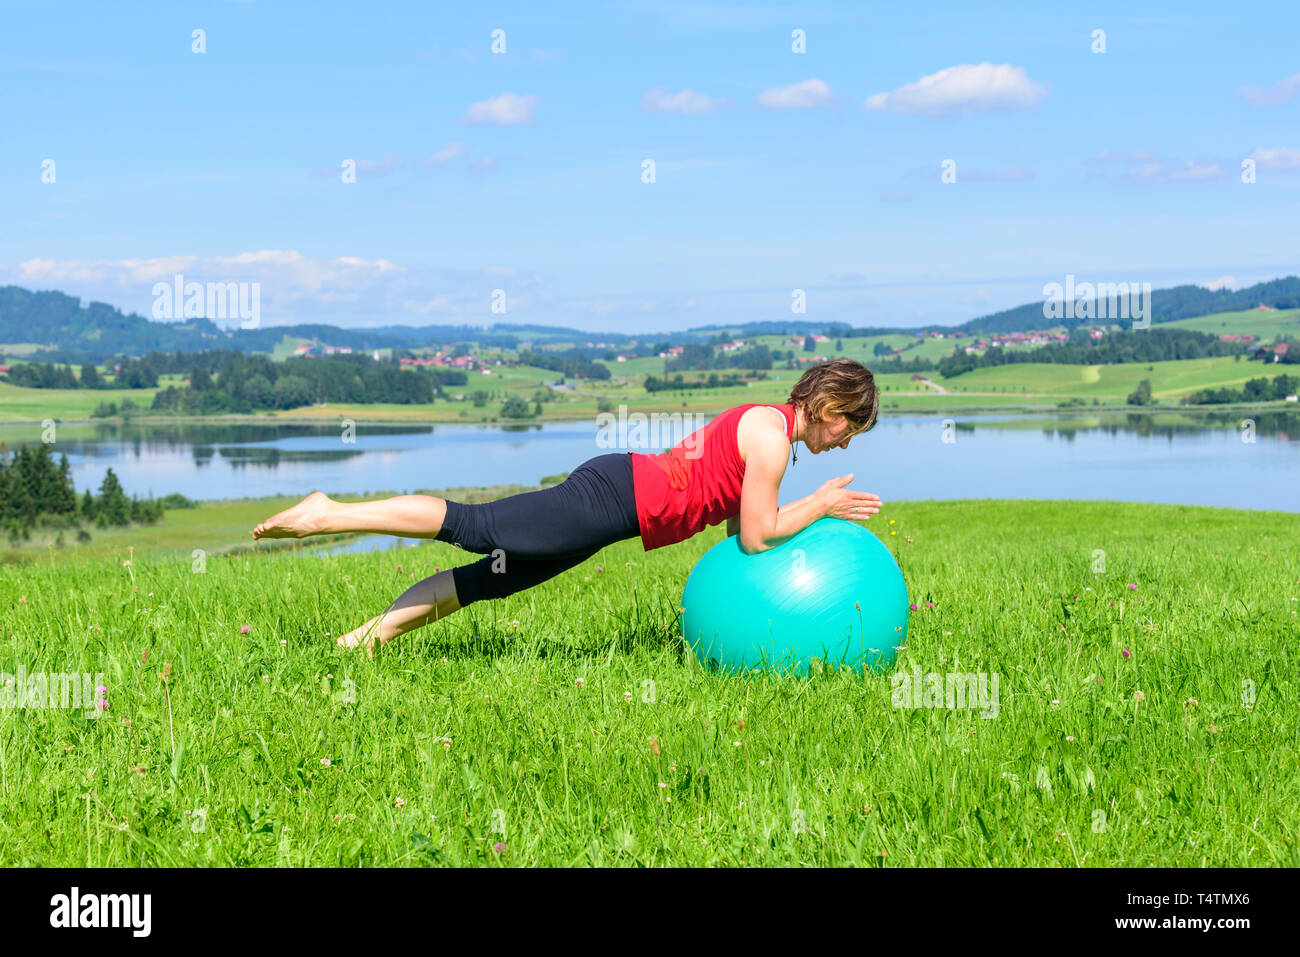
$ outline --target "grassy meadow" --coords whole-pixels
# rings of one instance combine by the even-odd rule
[[[1265,311],[1254,309],[1245,311],[1219,313],[1161,323],[1159,327],[1184,328],[1221,335],[1229,333],[1254,335],[1258,341],[1270,342],[1276,335],[1289,336],[1300,336],[1300,309]]]
[[[318,558],[293,549],[191,558],[189,550],[80,555],[0,567],[0,672],[102,673],[108,707],[97,720],[76,709],[0,709],[0,863],[7,865],[799,865],[1296,866],[1300,787],[1300,715],[1297,697],[1300,533],[1291,514],[1097,502],[958,501],[893,504],[868,524],[897,555],[915,605],[898,671],[998,674],[997,717],[957,708],[893,708],[890,675],[836,672],[800,679],[727,677],[701,670],[678,637],[677,601],[690,568],[722,531],[649,554],[626,541],[549,583],[501,602],[483,603],[389,645],[374,658],[335,649],[332,638],[380,609],[415,579],[468,557],[438,543],[400,551]]]

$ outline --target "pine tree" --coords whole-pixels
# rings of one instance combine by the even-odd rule
[[[113,470],[109,468],[101,485],[99,499],[97,503],[97,511],[100,519],[109,524],[116,526],[128,526],[130,519],[130,502]]]
[[[78,505],[74,485],[70,473],[70,467],[66,454],[61,454],[60,459],[56,489],[56,513],[64,515],[75,515]]]
[[[92,362],[82,365],[80,374],[81,386],[88,389],[94,389],[102,387],[103,381],[99,374],[96,366]]]

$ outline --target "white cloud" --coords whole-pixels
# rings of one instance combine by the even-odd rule
[[[1300,71],[1280,81],[1267,89],[1262,89],[1256,86],[1246,86],[1237,91],[1238,96],[1252,106],[1282,105],[1288,102],[1300,94]]]
[[[417,301],[409,300],[404,304],[409,311],[425,314],[436,311],[442,313],[450,312],[460,308],[450,295],[442,294],[425,301]]]
[[[776,88],[765,91],[758,96],[757,101],[759,106],[770,109],[813,109],[833,105],[836,100],[827,84],[819,78],[810,79],[781,88]]]
[[[402,167],[404,163],[396,154],[390,153],[382,160],[369,160],[365,159],[357,160],[356,167],[358,173],[373,176],[386,176]]]
[[[965,64],[947,68],[886,93],[877,93],[867,99],[863,107],[867,110],[926,116],[944,116],[983,112],[1024,110],[1036,107],[1048,94],[1048,86],[1032,82],[1023,68],[1009,64],[986,64]]]
[[[1147,151],[1134,151],[1126,154],[1108,150],[1104,150],[1088,160],[1090,165],[1116,170],[1108,175],[1115,182],[1150,184],[1171,183],[1196,183],[1222,181],[1230,176],[1228,169],[1218,161],[1182,160],[1162,157]]]
[[[455,141],[432,155],[425,165],[432,166],[441,166],[460,156],[464,155],[466,151],[466,143]]]
[[[1259,169],[1282,170],[1300,170],[1300,149],[1282,147],[1273,149],[1257,148],[1249,154],[1249,158],[1254,159]]]
[[[1200,284],[1202,287],[1212,291],[1216,291],[1234,288],[1237,284],[1236,278],[1230,275],[1226,275]]]
[[[111,260],[64,260],[32,258],[0,270],[0,286],[11,283],[38,289],[54,288],[86,300],[104,301],[147,318],[152,315],[155,283],[173,284],[179,274],[188,282],[243,282],[259,284],[262,325],[271,326],[300,322],[320,322],[349,327],[375,326],[414,319],[424,321],[500,321],[490,313],[492,289],[508,283],[512,314],[535,300],[543,285],[536,274],[498,263],[472,269],[425,265],[403,266],[382,258],[368,259],[352,255],[312,258],[292,249],[249,250],[230,256],[173,256]]]
[[[675,113],[686,115],[702,115],[714,112],[725,104],[725,100],[713,97],[687,89],[674,93],[667,86],[658,86],[647,91],[642,98],[642,108],[651,112]]]
[[[468,108],[464,118],[465,122],[475,124],[506,125],[523,125],[532,123],[535,117],[536,107],[539,98],[534,94],[520,95],[512,93],[505,93],[498,96],[471,104]]]

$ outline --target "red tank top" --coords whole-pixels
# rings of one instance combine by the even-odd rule
[[[736,407],[721,414],[666,452],[655,454],[631,453],[636,507],[643,546],[647,551],[687,539],[703,529],[738,514],[745,466],[738,450],[737,429],[740,419],[747,411],[760,405],[755,403]],[[785,416],[787,439],[792,436],[794,425],[794,407],[786,404],[765,407],[778,409]]]

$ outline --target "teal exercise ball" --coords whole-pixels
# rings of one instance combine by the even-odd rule
[[[683,639],[706,667],[726,672],[774,671],[794,675],[808,674],[815,658],[830,668],[846,666],[882,671],[893,663],[906,638],[909,609],[907,589],[901,570],[887,547],[862,525],[830,517],[816,522],[778,546],[756,554],[743,553],[737,535],[728,538],[706,552],[690,573],[682,597]]]

